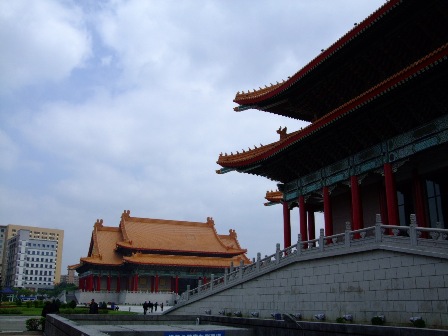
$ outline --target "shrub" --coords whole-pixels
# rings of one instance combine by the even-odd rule
[[[32,302],[31,301],[27,301],[26,303],[26,307],[29,308],[31,308]]]
[[[12,315],[23,314],[22,310],[14,308],[11,308],[7,309],[4,308],[0,309],[0,314],[10,314]]]
[[[426,324],[424,320],[422,319],[418,319],[412,322],[414,327],[419,328],[425,328],[426,326]]]
[[[45,327],[46,319],[45,317],[41,317],[40,319],[40,323],[42,331],[45,331]]]
[[[75,300],[72,300],[69,304],[68,302],[68,307],[73,309],[76,308],[76,304],[77,305]]]
[[[36,331],[40,330],[41,322],[41,320],[40,319],[32,318],[27,320],[26,321],[26,327],[28,331]]]
[[[382,319],[382,318],[378,316],[374,316],[371,320],[372,325],[383,325],[384,323],[384,319]]]
[[[340,317],[336,318],[336,323],[345,323],[345,321],[343,317]]]

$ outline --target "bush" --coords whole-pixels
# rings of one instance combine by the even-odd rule
[[[40,327],[42,326],[41,319],[32,318],[27,320],[26,321],[26,327],[28,331],[37,331],[42,329]]]
[[[345,323],[345,321],[343,317],[340,317],[336,318],[336,323]]]
[[[27,301],[26,303],[26,307],[29,308],[31,308],[32,304],[32,302],[31,301]]]
[[[372,325],[382,325],[384,324],[384,320],[380,317],[378,316],[374,316],[371,320]]]
[[[8,309],[3,308],[1,309],[0,310],[0,314],[10,314],[12,315],[23,314],[22,310],[16,308],[12,308]]]
[[[76,308],[76,304],[77,305],[75,300],[72,300],[69,304],[68,302],[68,307],[73,309]]]
[[[422,319],[418,319],[413,322],[412,322],[414,327],[419,328],[425,328],[426,326],[426,324],[424,320]]]

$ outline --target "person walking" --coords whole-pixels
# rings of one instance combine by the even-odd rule
[[[146,300],[143,304],[143,307],[144,315],[146,315],[148,308],[148,304]]]
[[[90,304],[89,307],[89,314],[96,314],[100,313],[98,311],[98,304],[94,301],[96,300],[92,299]]]
[[[155,302],[154,306],[155,310],[156,312],[158,307],[158,302]]]

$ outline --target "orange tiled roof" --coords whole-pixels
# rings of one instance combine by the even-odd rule
[[[278,191],[267,191],[266,194],[265,199],[272,203],[280,203],[283,199],[283,194],[282,192],[277,190]]]
[[[119,228],[113,227],[109,227],[103,226],[103,221],[98,219],[94,226],[94,229],[92,235],[91,250],[89,253],[88,257],[81,258],[81,263],[85,262],[93,264],[110,265],[119,265],[123,263],[121,256],[115,252],[116,244],[117,241],[121,241],[123,238],[122,234]]]
[[[283,149],[320,130],[327,125],[357,109],[388,91],[398,87],[400,84],[412,79],[422,72],[446,58],[448,54],[448,43],[447,43],[410,65],[337,108],[308,125],[304,128],[286,135],[286,128],[281,132],[277,131],[280,135],[280,140],[271,144],[239,153],[238,151],[234,154],[220,154],[217,163],[224,167],[239,167],[261,161],[275,155]],[[219,169],[216,173],[222,173]]]
[[[241,259],[245,265],[250,263],[249,259],[243,255],[237,256],[231,258],[211,257],[182,256],[176,255],[144,254],[136,251],[131,257],[123,257],[125,262],[135,264],[152,265],[173,266],[200,267],[223,268],[229,267],[231,262],[233,262],[235,266],[239,266]]]
[[[119,266],[125,262],[167,265],[178,263],[188,265],[218,267],[227,267],[231,261],[238,264],[241,259],[245,263],[250,263],[249,259],[245,256],[246,250],[241,248],[234,230],[230,230],[228,235],[218,235],[215,229],[213,218],[208,218],[206,223],[131,217],[129,210],[123,213],[119,227],[105,227],[102,220],[97,220],[94,227],[88,256],[80,259],[81,264],[87,263],[89,264]],[[131,257],[124,257],[117,248],[131,249],[139,258]],[[76,268],[81,266],[76,264]]]
[[[240,105],[248,105],[256,103],[261,100],[265,100],[272,97],[289,88],[296,82],[311,72],[320,64],[330,57],[342,47],[364,32],[382,16],[392,8],[398,5],[402,0],[396,0],[387,2],[359,24],[355,25],[352,29],[339,39],[327,49],[322,51],[318,56],[297,72],[286,80],[283,79],[281,83],[277,82],[274,84],[270,83],[270,86],[265,85],[265,87],[246,92],[237,92],[234,102]],[[241,111],[240,106],[233,109],[236,111]]]
[[[145,218],[130,217],[129,213],[125,212],[122,217],[120,228],[123,232],[124,241],[117,241],[117,247],[127,248],[137,251],[155,251],[176,252],[175,254],[184,252],[217,255],[217,254],[238,255],[247,251],[237,247],[227,246],[219,237],[216,232],[213,219],[209,217],[206,223]]]

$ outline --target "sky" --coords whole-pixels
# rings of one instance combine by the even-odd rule
[[[0,225],[13,224],[62,229],[64,233],[62,272],[88,254],[92,230],[96,219],[103,219],[104,225],[118,227],[122,212],[127,209],[135,217],[206,222],[207,217],[213,217],[217,233],[224,234],[235,228],[241,247],[248,249],[248,258],[274,254],[276,243],[283,245],[283,218],[281,206],[264,206],[266,190],[277,190],[277,182],[258,176],[234,172],[221,175],[215,174],[219,154],[271,143],[279,139],[276,129],[287,126],[289,133],[305,126],[304,122],[256,110],[233,112],[236,92],[256,89],[290,77],[385,2],[374,0],[260,0],[256,1],[152,0],[58,0],[0,0]],[[291,211],[292,243],[297,240],[299,215],[297,207]],[[322,225],[322,214],[316,214],[317,231]]]

